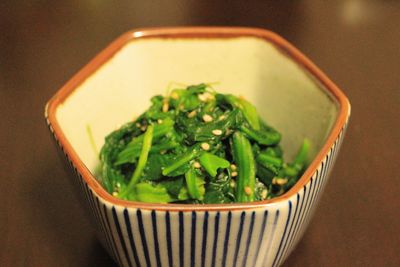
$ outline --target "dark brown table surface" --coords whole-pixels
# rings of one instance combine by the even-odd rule
[[[0,266],[116,266],[97,241],[93,231],[70,187],[68,179],[60,164],[43,119],[44,104],[68,79],[110,42],[122,33],[133,28],[154,26],[201,25],[235,25],[268,28],[282,35],[310,57],[348,96],[352,105],[352,117],[342,149],[321,202],[305,235],[284,266],[400,266],[400,177],[399,173],[400,121],[400,1],[369,1],[365,0],[329,1],[112,1],[67,0],[63,1],[38,0],[34,1],[0,1],[0,113],[1,117],[0,152]]]

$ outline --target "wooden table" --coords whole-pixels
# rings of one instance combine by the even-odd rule
[[[399,114],[400,100],[400,1],[228,1],[126,1],[100,1],[67,0],[57,1],[1,1],[0,6],[0,113],[1,117],[0,150],[1,187],[0,194],[0,266],[116,266],[96,240],[94,233],[69,186],[68,179],[59,162],[43,118],[44,104],[69,78],[112,40],[129,29],[138,27],[184,25],[236,25],[268,28],[284,36],[312,59],[344,90],[352,103],[352,117],[345,141],[325,193],[305,236],[283,266],[400,266],[400,177],[398,168],[400,140]]]

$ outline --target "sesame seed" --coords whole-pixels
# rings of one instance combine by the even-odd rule
[[[226,116],[225,115],[221,115],[219,118],[219,120],[221,120],[225,119]]]
[[[143,127],[142,125],[141,129],[140,127],[141,131],[145,131],[147,127],[146,126],[145,124]]]
[[[207,101],[207,96],[204,94],[199,94],[198,96],[199,100],[203,102]]]
[[[202,117],[205,122],[211,122],[213,120],[212,116],[208,115],[210,114],[204,114],[206,115],[202,115],[204,116]]]
[[[202,143],[201,146],[202,149],[207,151],[208,150],[210,149],[210,145],[207,143]]]
[[[232,178],[233,177],[235,177],[239,174],[235,171],[231,173]]]
[[[140,128],[141,126],[141,124],[139,122],[135,124],[137,128]]]
[[[214,95],[208,92],[203,93],[205,94],[208,100],[212,100],[215,99]]]
[[[195,161],[193,164],[193,167],[196,168],[200,168],[201,166],[199,162]]]
[[[262,189],[261,196],[261,197],[263,200],[267,198],[268,192],[267,188],[266,190],[265,188],[263,191]]]
[[[236,169],[237,171],[237,166],[235,164],[231,164],[230,166],[231,170],[235,171]]]
[[[197,112],[198,111],[194,110],[192,111],[188,114],[188,118],[194,118],[192,117],[196,116]]]
[[[236,186],[236,184],[235,180],[231,180],[230,182],[230,186],[233,188],[237,187]]]
[[[115,198],[116,196],[117,198],[118,194],[117,192],[113,192],[112,194]]]
[[[171,94],[171,98],[176,100],[180,97],[179,96],[176,92],[172,92]]]
[[[272,183],[278,185],[283,185],[287,183],[289,181],[285,178],[273,178]]]
[[[223,135],[221,134],[223,133],[222,130],[218,129],[217,129],[213,130],[212,129],[212,133],[217,136]]]
[[[168,151],[165,150],[162,150],[161,149],[160,154],[164,154]]]
[[[245,194],[247,195],[251,195],[252,193],[252,189],[248,186],[247,185],[244,189]]]
[[[162,112],[168,112],[169,106],[168,101],[164,101],[163,104],[162,108]]]
[[[157,121],[160,125],[163,121],[162,119],[158,119]]]

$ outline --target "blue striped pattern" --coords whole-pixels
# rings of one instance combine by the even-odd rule
[[[334,144],[309,181],[299,192],[286,201],[255,210],[235,211],[200,212],[180,212],[150,211],[117,206],[105,201],[94,192],[83,179],[57,139],[49,122],[47,123],[69,165],[78,178],[74,184],[80,190],[83,201],[90,212],[91,218],[96,228],[100,240],[113,259],[121,266],[187,266],[186,262],[191,266],[280,266],[298,242],[304,232],[327,181],[327,177],[335,160],[344,135],[345,126]]]

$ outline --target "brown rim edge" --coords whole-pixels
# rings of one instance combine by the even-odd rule
[[[99,197],[112,204],[126,207],[164,211],[213,211],[242,210],[254,208],[261,208],[274,205],[283,200],[288,200],[305,185],[309,182],[311,178],[338,137],[347,120],[350,115],[350,104],[347,98],[339,88],[316,66],[304,55],[297,49],[287,41],[278,35],[267,30],[256,28],[234,27],[178,27],[176,28],[153,28],[133,30],[122,35],[101,52],[66,83],[47,103],[45,109],[45,115],[58,140],[83,178]],[[103,188],[87,168],[81,160],[66,138],[56,118],[56,109],[77,87],[107,61],[126,44],[131,41],[146,38],[235,38],[238,37],[255,37],[263,39],[272,43],[282,50],[297,63],[302,66],[328,90],[339,105],[339,111],[336,120],[326,141],[322,148],[296,184],[287,192],[281,196],[269,200],[249,203],[219,204],[206,204],[202,205],[190,204],[158,204],[139,202],[126,201],[114,197],[106,191]]]

